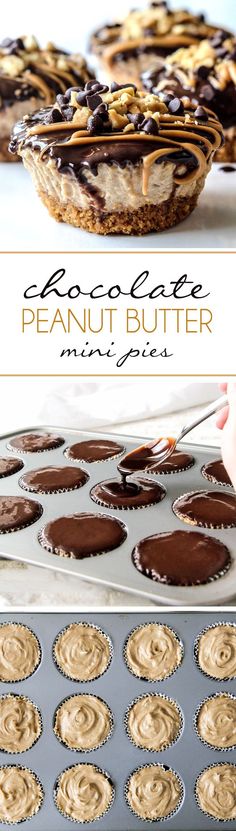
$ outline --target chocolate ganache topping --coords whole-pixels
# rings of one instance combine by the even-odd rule
[[[28,491],[38,493],[54,493],[74,490],[83,486],[89,478],[87,473],[83,469],[66,466],[62,467],[52,467],[52,466],[26,472],[20,479],[19,483],[22,488]]]
[[[158,503],[164,498],[166,493],[165,488],[157,483],[147,479],[137,477],[133,481],[123,481],[114,479],[109,481],[100,482],[93,487],[91,491],[91,498],[98,504],[115,509],[132,509],[143,508]]]
[[[59,447],[64,444],[64,439],[60,436],[47,433],[28,433],[26,434],[18,435],[9,440],[7,446],[9,449],[13,449],[19,452],[24,453],[32,453],[41,452],[58,448]]]
[[[236,495],[234,494],[213,490],[209,491],[199,491],[187,493],[180,497],[174,502],[173,507],[174,513],[182,520],[192,525],[197,525],[212,528],[228,528],[236,526]]]
[[[28,116],[13,129],[10,151],[22,155],[27,151],[40,154],[40,159],[45,162],[53,159],[59,172],[70,176],[76,176],[84,189],[88,188],[91,196],[91,184],[86,181],[86,172],[92,172],[95,180],[94,190],[96,194],[96,177],[99,164],[117,165],[121,167],[142,162],[142,195],[148,195],[149,178],[153,164],[169,161],[175,166],[173,183],[178,184],[196,180],[205,175],[214,153],[220,146],[222,141],[222,128],[216,117],[206,109],[200,116],[193,108],[185,109],[183,103],[177,98],[166,103],[158,96],[138,90],[134,85],[127,84],[120,86],[113,81],[110,87],[90,80],[81,91],[78,87],[67,91],[66,105],[57,97],[54,106],[39,111],[32,116]]]
[[[0,460],[0,478],[4,478],[8,476],[12,475],[20,471],[23,467],[23,462],[19,459],[7,457],[1,457]]]
[[[231,558],[227,547],[220,541],[210,536],[193,531],[178,531],[160,533],[141,540],[135,547],[132,554],[132,558],[135,566],[139,571],[152,580],[166,584],[187,586],[203,584],[225,573],[231,563]]]
[[[22,529],[36,522],[42,514],[43,510],[41,505],[36,501],[22,497],[14,496],[0,496],[0,534],[12,532]]]
[[[92,77],[87,67],[86,61],[79,55],[70,55],[59,49],[51,42],[42,50],[34,36],[23,36],[15,39],[6,38],[0,45],[0,108],[33,98],[43,101],[45,105],[50,105],[53,101],[56,93],[63,94],[69,85],[75,84],[81,86]]]
[[[225,129],[229,128],[236,124],[236,38],[227,36],[224,31],[218,31],[213,37],[191,46],[187,49],[182,48],[169,55],[164,62],[157,67],[143,73],[142,78],[144,88],[159,95],[164,92],[164,101],[166,96],[177,96],[187,104],[187,100],[191,101],[196,107],[207,107],[214,111]]]
[[[203,466],[202,470],[202,474],[204,478],[216,484],[219,484],[232,486],[232,483],[228,474],[221,459],[218,459],[207,464]]]
[[[43,528],[39,535],[39,541],[43,547],[51,553],[59,556],[77,559],[81,559],[110,551],[116,548],[122,544],[126,537],[126,530],[124,524],[115,518],[106,515],[86,513],[61,517],[50,522]]]
[[[124,450],[123,446],[113,441],[104,439],[99,439],[95,440],[88,440],[79,442],[69,447],[65,451],[65,456],[69,459],[76,461],[84,461],[88,463],[101,462],[119,456]]]

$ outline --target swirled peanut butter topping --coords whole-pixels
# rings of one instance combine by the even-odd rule
[[[203,741],[216,748],[230,748],[236,746],[236,699],[225,692],[214,696],[206,700],[201,707],[197,719],[197,730]]]
[[[175,671],[182,661],[182,649],[181,644],[174,632],[167,625],[156,623],[149,623],[133,631],[129,637],[125,647],[125,656],[128,667],[132,673],[138,677],[153,681],[162,680],[168,677]]]
[[[33,632],[25,625],[16,623],[5,623],[0,626],[0,681],[13,682],[25,679],[33,673],[39,664],[40,660],[40,649],[38,641]]]
[[[77,84],[82,86],[91,76],[85,60],[80,54],[70,55],[58,49],[54,44],[50,43],[42,50],[34,36],[24,36],[13,40],[6,38],[0,45],[0,89],[1,97],[7,101],[14,100],[24,100],[33,96],[43,100],[46,105],[50,105],[54,101],[55,93],[63,94],[69,85]]]
[[[138,699],[131,707],[128,714],[127,723],[127,727],[128,733],[133,743],[139,747],[155,751],[160,751],[165,749],[175,742],[179,734],[181,727],[181,717],[179,709],[174,701],[159,695],[147,695]]]
[[[15,766],[0,767],[0,821],[4,823],[14,824],[30,818],[38,812],[43,799],[43,790],[41,785],[33,772],[26,768]]]
[[[112,718],[111,713],[106,703],[96,696],[79,694],[71,697],[63,702],[57,710],[55,719],[54,732],[60,740],[70,748],[78,750],[94,750],[106,741],[110,733],[112,725]]]
[[[217,117],[205,109],[201,118],[190,108],[185,110],[183,103],[177,99],[167,105],[156,95],[139,90],[133,85],[120,87],[114,82],[110,87],[91,81],[86,84],[84,90],[74,89],[70,92],[69,108],[66,113],[57,101],[51,110],[41,110],[38,115],[24,120],[21,125],[16,125],[10,146],[11,152],[21,152],[27,148],[36,149],[42,159],[53,156],[58,161],[63,158],[63,164],[70,162],[79,177],[83,174],[85,159],[90,165],[92,148],[107,145],[108,156],[107,163],[119,162],[119,144],[123,143],[127,148],[127,160],[132,160],[129,155],[129,147],[135,145],[144,148],[147,144],[147,150],[140,150],[142,166],[142,191],[145,197],[148,193],[149,180],[152,164],[171,160],[175,166],[173,176],[175,184],[196,180],[206,173],[214,153],[222,143],[222,129]]]
[[[205,674],[211,677],[222,680],[236,677],[236,627],[229,623],[223,623],[212,627],[206,630],[200,637],[197,650],[197,658],[200,667]]]
[[[224,764],[220,765],[215,765],[205,770],[199,777],[196,784],[196,792],[197,800],[201,809],[207,814],[219,820],[232,820],[236,818],[236,767],[232,764]]]
[[[131,775],[126,794],[128,803],[131,809],[135,814],[143,819],[152,820],[157,820],[170,815],[175,812],[180,804],[182,797],[182,789],[180,781],[176,775],[172,770],[164,768],[160,765],[148,765],[148,766],[140,768]]]
[[[37,708],[32,701],[22,696],[10,694],[0,698],[0,750],[10,753],[20,753],[30,749],[40,736],[41,732],[41,719]]]
[[[70,818],[79,822],[91,822],[100,817],[109,809],[113,796],[113,786],[107,774],[92,764],[80,764],[69,768],[62,773],[59,778],[56,790],[55,801],[58,808],[65,816]]]
[[[54,656],[57,664],[61,671],[70,678],[80,681],[89,681],[101,676],[107,669],[111,659],[111,646],[109,640],[105,634],[96,627],[88,624],[78,623],[73,623],[66,628],[59,636],[54,645]]]

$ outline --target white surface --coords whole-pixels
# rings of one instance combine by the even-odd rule
[[[55,221],[48,213],[36,193],[29,175],[21,164],[0,164],[0,185],[1,189],[0,218],[1,251],[75,251],[129,249],[194,248],[231,248],[235,246],[236,206],[236,173],[225,173],[220,170],[221,164],[214,165],[209,175],[197,208],[189,218],[174,228],[158,234],[150,234],[141,237],[101,236],[89,233]]]

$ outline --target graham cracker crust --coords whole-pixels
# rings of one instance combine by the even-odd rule
[[[7,162],[14,163],[18,162],[19,164],[20,158],[16,154],[12,155],[14,154],[9,153],[8,149],[10,138],[11,137],[6,137],[8,138],[0,139],[0,162]]]
[[[151,232],[165,230],[181,222],[189,216],[196,206],[199,194],[202,189],[203,183],[201,178],[193,196],[189,199],[181,198],[176,198],[170,199],[158,206],[152,205],[146,205],[134,211],[130,211],[103,213],[92,208],[85,210],[76,209],[75,205],[59,203],[54,197],[47,195],[44,191],[40,190],[39,195],[50,214],[59,222],[64,222],[87,231],[103,235],[115,234],[136,235],[144,235]]]

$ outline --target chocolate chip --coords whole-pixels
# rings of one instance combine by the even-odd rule
[[[223,47],[220,47],[216,49],[216,53],[217,57],[222,59],[226,57],[228,53],[228,50]]]
[[[145,37],[153,37],[154,35],[154,27],[155,26],[151,27],[152,26],[144,28],[144,29],[143,33]]]
[[[64,121],[64,118],[60,110],[56,108],[53,108],[46,118],[46,123],[50,124],[54,123],[58,123]]]
[[[194,113],[194,116],[196,120],[199,120],[207,122],[208,120],[208,115],[206,111],[203,107],[200,106],[199,105]]]
[[[158,126],[156,120],[151,117],[147,119],[146,119],[142,125],[142,131],[143,131],[148,134],[157,135],[158,133]]]
[[[205,21],[205,15],[204,13],[200,13],[198,16],[198,18],[199,22],[200,22],[204,23]]]
[[[99,132],[102,132],[103,128],[103,122],[102,118],[98,115],[93,115],[88,118],[87,126],[90,133],[91,134],[99,134]]]
[[[231,59],[231,60],[236,62],[236,47],[229,55],[229,59]]]
[[[96,93],[89,95],[87,95],[87,106],[88,106],[90,110],[94,111],[102,102],[102,100],[101,96]]]
[[[214,48],[220,47],[225,39],[226,37],[226,33],[222,30],[220,30],[216,32],[216,33],[211,39],[211,44],[213,47]]]
[[[94,115],[96,116],[97,115],[101,118],[103,122],[105,122],[109,121],[108,110],[107,104],[105,104],[104,102],[100,104],[99,105],[94,111]]]
[[[68,106],[68,100],[67,96],[60,94],[59,93],[56,97],[56,100],[60,107],[67,106]]]
[[[159,96],[164,104],[168,106],[170,102],[174,100],[175,98],[174,94],[170,93],[160,93]]]
[[[206,66],[202,65],[198,67],[197,72],[198,77],[204,80],[206,80],[207,79],[210,72],[210,68]]]
[[[75,110],[71,105],[63,110],[63,114],[64,116],[67,121],[72,121]]]
[[[8,38],[7,38],[2,42],[1,47],[6,50],[9,55],[12,55],[17,54],[18,51],[20,51],[24,50],[24,44],[21,38],[19,38],[12,40]]]
[[[142,113],[138,113],[134,114],[128,113],[127,116],[129,120],[136,128],[141,127],[142,124],[144,123],[145,119]]]
[[[79,88],[78,86],[74,87],[76,86],[68,88],[64,94],[67,99],[69,100],[72,92],[79,92]]]
[[[210,84],[209,84],[202,86],[201,92],[199,97],[203,98],[207,101],[209,102],[213,100],[215,94],[214,90]]]
[[[132,87],[136,93],[137,90],[137,87],[132,83],[120,84],[122,85],[117,84],[115,81],[111,83],[110,89],[111,93],[116,92],[116,91]]]
[[[81,106],[87,106],[87,96],[85,92],[83,91],[79,91],[76,97],[77,104],[78,102],[80,105]]]
[[[173,114],[180,115],[184,113],[184,107],[182,102],[179,98],[175,97],[169,102],[168,107],[170,113]]]

